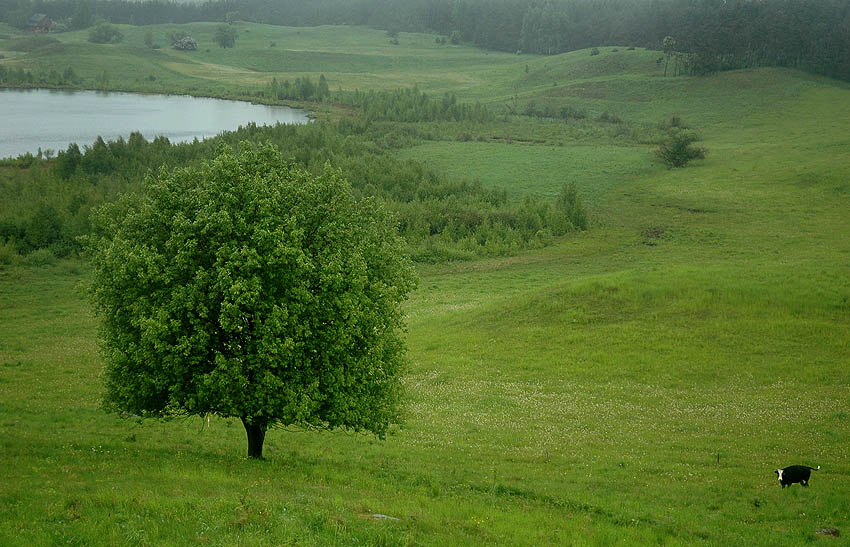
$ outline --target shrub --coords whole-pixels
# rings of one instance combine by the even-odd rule
[[[592,56],[599,55],[600,53],[600,51],[598,47],[595,47],[591,49],[590,55]]]
[[[237,36],[237,31],[235,27],[229,24],[222,24],[217,26],[214,36],[214,41],[222,48],[234,48]]]
[[[24,241],[29,249],[41,249],[55,243],[61,239],[63,234],[64,224],[62,217],[54,206],[47,204],[41,204],[34,212],[30,218],[26,223],[24,234]]]
[[[559,114],[562,119],[566,119],[570,118],[575,119],[583,119],[587,117],[586,112],[580,110],[572,106],[567,105],[562,107],[559,112]]]
[[[16,247],[12,241],[9,241],[4,244],[0,246],[0,265],[9,265],[13,264],[18,261],[19,257]]]
[[[597,118],[597,121],[604,123],[609,123],[618,124],[622,123],[622,119],[615,114],[611,114],[606,111]]]
[[[115,27],[105,22],[100,22],[95,27],[91,28],[89,32],[88,41],[94,43],[119,43],[123,38],[123,34]]]
[[[691,159],[703,159],[708,151],[704,148],[693,145],[699,138],[695,132],[688,130],[673,127],[669,132],[667,137],[656,150],[655,153],[658,158],[672,168],[684,167]]]
[[[68,84],[77,84],[81,82],[81,79],[77,76],[72,67],[68,67],[63,71],[62,78],[63,83]]]
[[[39,249],[34,251],[25,257],[23,261],[24,264],[30,266],[39,266],[52,265],[56,263],[56,258],[50,249]]]
[[[676,128],[687,129],[688,125],[682,120],[680,116],[676,115],[672,115],[667,125],[672,128],[674,127]]]
[[[174,49],[185,51],[192,51],[197,50],[197,41],[190,36],[182,35],[184,36],[177,36],[175,35],[171,37],[172,39],[172,45]]]
[[[588,226],[588,221],[587,214],[579,197],[576,185],[571,182],[563,187],[556,201],[556,210],[557,216],[554,225],[556,235],[570,231],[570,229],[587,230]]]
[[[18,239],[24,234],[24,230],[18,223],[11,219],[7,218],[0,218],[0,240],[7,241]]]

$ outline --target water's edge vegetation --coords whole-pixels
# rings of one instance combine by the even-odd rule
[[[148,141],[136,132],[125,139],[107,142],[99,138],[90,146],[73,144],[50,159],[28,154],[4,161],[7,175],[0,179],[0,190],[9,197],[0,213],[0,237],[6,257],[40,251],[62,258],[79,252],[78,238],[88,232],[90,211],[124,192],[142,192],[145,177],[156,176],[160,168],[191,165],[210,157],[221,143],[237,148],[241,141],[272,142],[285,156],[317,173],[328,163],[344,171],[357,196],[377,197],[396,215],[401,232],[416,260],[428,262],[509,254],[550,244],[553,238],[588,226],[588,218],[574,185],[564,184],[560,197],[555,201],[529,197],[519,201],[509,200],[506,190],[487,189],[476,180],[453,180],[414,160],[400,160],[389,152],[395,144],[417,142],[406,129],[375,123],[368,118],[331,124],[257,126],[253,124],[202,142],[171,144],[165,137]]]

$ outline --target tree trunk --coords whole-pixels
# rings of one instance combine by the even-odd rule
[[[262,459],[263,444],[266,431],[266,424],[262,423],[249,422],[247,417],[242,417],[242,421],[246,431],[248,443],[248,457],[251,458]]]

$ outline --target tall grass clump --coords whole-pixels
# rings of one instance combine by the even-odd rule
[[[19,256],[16,247],[12,241],[8,241],[0,245],[0,266],[5,266],[10,265],[15,263],[19,260]]]
[[[571,182],[563,187],[557,199],[555,209],[557,212],[556,225],[561,226],[560,230],[563,234],[572,229],[587,230],[588,226],[588,220],[587,213],[578,195],[578,191],[575,183]]]

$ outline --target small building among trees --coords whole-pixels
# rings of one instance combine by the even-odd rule
[[[46,14],[38,13],[31,16],[28,22],[28,30],[35,33],[49,33],[53,26],[53,22]]]

